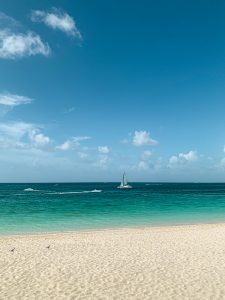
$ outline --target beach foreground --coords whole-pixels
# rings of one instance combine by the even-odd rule
[[[0,237],[0,299],[149,299],[225,299],[225,224],[216,224],[214,225],[198,225],[132,229],[105,230],[89,232],[80,232]]]

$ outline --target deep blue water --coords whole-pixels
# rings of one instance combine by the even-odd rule
[[[0,184],[0,234],[11,233],[32,232],[53,231],[106,228],[154,225],[166,225],[219,222],[225,222],[225,184],[188,183],[132,183],[134,189],[128,190],[121,190],[117,189],[118,183],[58,183],[32,184]]]

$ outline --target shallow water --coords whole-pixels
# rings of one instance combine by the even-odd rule
[[[134,189],[126,190],[117,189],[118,183],[47,183],[45,184],[0,184],[0,234],[31,232],[56,231],[65,231],[77,229],[91,229],[154,225],[167,225],[216,222],[225,222],[225,184],[169,183],[132,183]]]

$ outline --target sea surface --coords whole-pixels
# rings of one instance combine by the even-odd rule
[[[7,234],[62,231],[96,229],[126,227],[188,224],[225,222],[225,184],[221,183],[212,183],[208,184],[204,183],[131,183],[134,189],[124,190],[117,189],[118,183],[56,183],[30,184],[0,184],[0,234]]]

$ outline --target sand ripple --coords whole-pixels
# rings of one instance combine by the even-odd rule
[[[0,237],[0,299],[30,299],[92,299],[149,299],[159,300],[212,299],[225,299],[225,225],[198,225],[194,226],[187,226],[141,229],[106,230],[102,231],[59,234],[51,234],[31,236]],[[9,251],[15,246],[15,252]],[[50,249],[45,248],[50,244]]]

